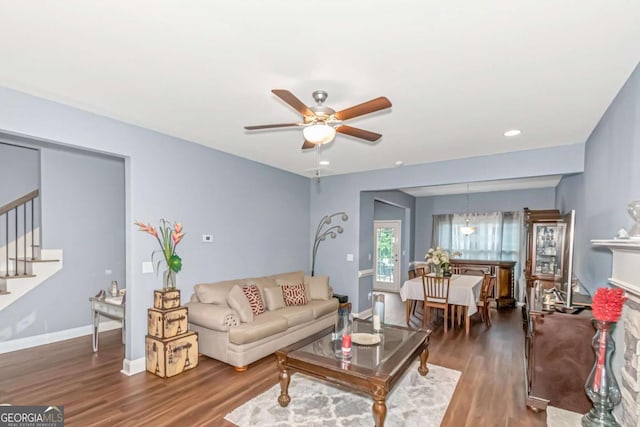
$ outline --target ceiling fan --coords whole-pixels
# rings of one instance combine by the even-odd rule
[[[250,126],[245,126],[246,131],[293,127],[303,127],[303,133],[305,140],[301,149],[309,149],[330,142],[334,139],[336,132],[373,142],[379,140],[383,135],[350,126],[341,123],[346,120],[391,107],[391,102],[385,97],[380,97],[337,112],[331,108],[323,105],[327,98],[327,92],[320,90],[314,91],[312,95],[317,105],[308,107],[288,90],[278,89],[272,89],[273,93],[300,113],[303,117],[303,123],[290,123]]]

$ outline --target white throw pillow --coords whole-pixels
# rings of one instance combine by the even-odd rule
[[[305,276],[305,286],[309,290],[310,300],[328,300],[330,297],[329,276]]]
[[[254,318],[253,312],[249,301],[240,286],[234,285],[227,295],[227,304],[234,310],[238,313],[240,320],[244,323],[248,323],[253,322]]]
[[[268,310],[271,311],[277,310],[285,307],[284,297],[280,286],[276,286],[274,287],[266,287],[263,289]]]

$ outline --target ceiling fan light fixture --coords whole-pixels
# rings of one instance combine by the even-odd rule
[[[331,142],[335,137],[336,131],[333,127],[328,125],[324,123],[318,124],[313,124],[304,128],[303,133],[305,140],[309,142],[314,144],[319,145],[325,144]]]

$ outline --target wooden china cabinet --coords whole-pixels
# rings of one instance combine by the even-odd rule
[[[524,220],[527,238],[526,251],[525,274],[527,289],[532,288],[537,280],[545,288],[549,288],[562,281],[564,265],[564,258],[566,226],[562,216],[558,210],[531,210],[524,207]]]

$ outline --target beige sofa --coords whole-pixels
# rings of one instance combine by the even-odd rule
[[[334,325],[339,305],[338,300],[332,296],[332,290],[329,285],[327,276],[306,277],[302,271],[263,277],[232,280],[214,283],[198,284],[194,286],[194,293],[187,304],[189,315],[189,328],[199,333],[199,351],[208,356],[234,366],[237,371],[245,370],[249,364],[299,340],[330,326]],[[285,306],[280,285],[287,283],[301,283],[305,283],[305,291],[309,304],[294,306]],[[247,312],[248,299],[242,294],[242,287],[253,284],[258,288],[266,309],[265,313],[253,315],[250,305]]]

